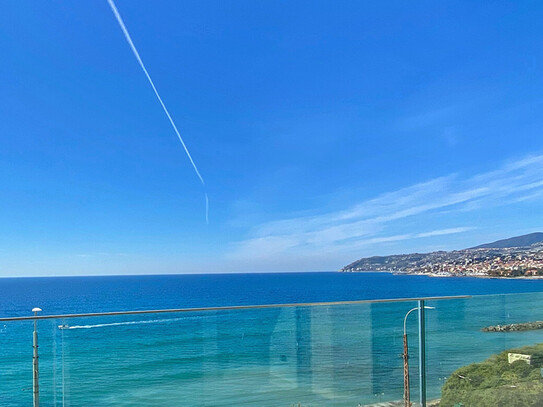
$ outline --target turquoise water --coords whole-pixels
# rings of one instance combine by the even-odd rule
[[[401,399],[403,386],[402,365],[402,327],[404,314],[416,305],[415,301],[352,305],[278,308],[258,310],[221,311],[49,320],[39,321],[41,378],[40,378],[42,406],[262,406],[354,406]],[[503,295],[485,295],[463,300],[432,301],[428,304],[437,308],[427,311],[428,389],[429,397],[438,397],[445,377],[464,364],[483,360],[492,354],[515,346],[543,342],[543,332],[483,333],[481,327],[495,324],[543,320],[543,294],[518,293]],[[32,370],[32,322],[6,322],[0,329],[0,406],[26,406],[31,404]],[[412,282],[427,284],[422,291],[439,291],[437,284],[453,284],[455,280],[409,278],[378,274],[366,275],[366,284],[372,283],[371,292],[381,283],[401,282],[403,293]],[[413,312],[408,322],[411,358],[412,398],[416,400],[418,383],[416,317]],[[466,279],[455,282],[467,291],[484,282],[486,291],[506,281]],[[297,285],[291,286],[291,293],[308,290],[310,276],[296,276]],[[363,289],[354,285],[365,280],[361,274],[349,279],[352,289],[344,294],[346,299]],[[507,290],[525,290],[532,282],[508,281]],[[88,306],[91,299],[85,296],[80,303],[81,308]],[[317,299],[314,292],[305,294],[302,300]],[[284,301],[267,296],[268,302],[290,302],[289,297]],[[335,287],[349,285],[336,282],[329,290],[335,295]],[[13,308],[22,307],[14,297],[10,300]],[[382,287],[382,291],[394,292],[394,287]],[[161,298],[156,301],[165,304],[173,300]],[[68,324],[70,329],[57,329],[60,324]],[[322,281],[336,278],[330,273]],[[147,309],[149,299],[140,300]],[[111,284],[122,290],[118,280]],[[235,290],[223,285],[223,292]],[[112,287],[104,287],[103,291],[111,293]],[[49,293],[42,300],[52,301]],[[196,304],[199,300],[193,297],[189,302]],[[229,281],[240,283],[239,276]],[[261,296],[266,291],[257,285]],[[272,292],[276,285],[268,284]],[[249,293],[243,299],[251,300]]]

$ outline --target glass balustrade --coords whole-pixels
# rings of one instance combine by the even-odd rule
[[[208,310],[69,317],[36,320],[39,336],[39,396],[41,406],[125,406],[142,405],[165,406],[179,405],[202,406],[333,406],[404,405],[404,321],[408,340],[410,401],[416,406],[421,399],[420,389],[426,393],[427,405],[456,406],[542,406],[543,386],[541,375],[543,356],[543,322],[543,293],[435,299],[425,299],[426,380],[420,383],[418,301],[412,300]],[[0,406],[27,406],[32,404],[32,344],[33,320],[0,320]]]

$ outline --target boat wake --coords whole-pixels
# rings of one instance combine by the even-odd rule
[[[187,317],[180,318],[160,319],[149,320],[133,321],[129,321],[110,323],[99,324],[87,325],[75,325],[71,326],[66,324],[60,325],[59,324],[58,328],[63,330],[84,329],[100,328],[107,327],[120,326],[131,325],[150,324],[172,322],[187,319]]]

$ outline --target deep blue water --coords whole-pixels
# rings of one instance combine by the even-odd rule
[[[424,276],[405,276],[386,273],[355,273],[321,272],[317,273],[225,274],[82,277],[18,278],[0,278],[0,316],[26,315],[34,307],[40,307],[47,314],[195,307],[284,303],[399,298],[431,296],[493,294],[543,291],[543,280],[526,280],[466,278],[435,278]]]
[[[402,302],[306,307],[287,307],[267,309],[114,316],[43,320],[38,322],[40,361],[41,406],[199,406],[274,407],[278,406],[329,407],[352,407],[401,398],[403,382],[401,357],[403,317],[417,302]],[[28,315],[33,307],[39,306],[48,314],[237,305],[462,295],[476,295],[471,299],[431,300],[427,318],[428,387],[429,398],[438,398],[445,379],[460,366],[483,360],[491,355],[514,347],[543,342],[543,331],[505,333],[481,333],[481,327],[497,324],[543,320],[543,280],[511,280],[464,278],[433,278],[422,276],[397,276],[386,273],[285,273],[281,274],[240,274],[0,279],[0,311],[3,316]],[[0,406],[27,406],[32,404],[32,321],[0,322]],[[417,398],[417,325],[414,313],[407,325],[410,341],[413,399]]]

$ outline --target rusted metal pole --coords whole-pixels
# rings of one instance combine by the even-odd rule
[[[408,350],[408,346],[407,335],[408,334],[404,333],[403,337],[404,353],[403,351],[404,371],[404,407],[411,407],[410,396],[410,386],[409,367],[408,358],[409,360]]]

